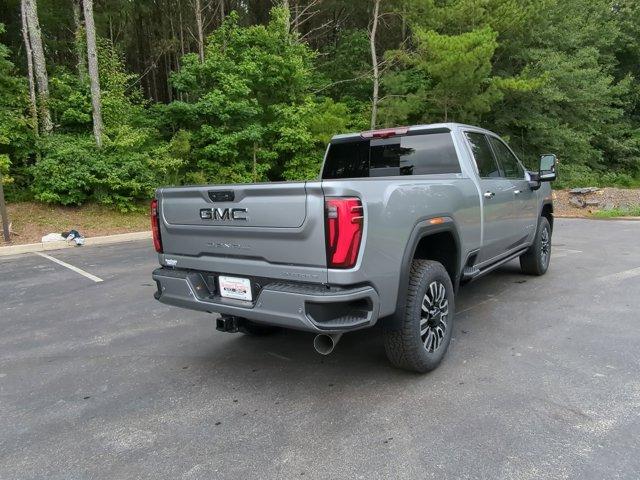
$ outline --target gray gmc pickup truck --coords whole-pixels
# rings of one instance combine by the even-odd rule
[[[154,298],[166,304],[218,314],[216,321],[218,330],[263,335],[281,327],[317,333],[313,343],[318,353],[329,354],[343,333],[380,324],[388,358],[395,366],[419,372],[430,371],[440,363],[450,343],[455,311],[454,295],[458,287],[519,256],[523,273],[542,276],[550,265],[553,206],[549,181],[555,179],[556,155],[541,155],[539,172],[526,171],[512,150],[496,134],[478,127],[448,123],[379,130],[334,136],[327,149],[320,178],[315,181],[254,184],[191,186],[158,189],[151,210],[153,238],[161,266],[152,273],[158,288]]]

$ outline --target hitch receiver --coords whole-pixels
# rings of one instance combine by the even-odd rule
[[[223,315],[216,319],[216,330],[229,333],[235,333],[239,332],[239,326],[241,322],[240,318],[232,316]]]

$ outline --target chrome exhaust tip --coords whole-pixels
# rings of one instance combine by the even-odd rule
[[[334,349],[341,337],[342,333],[336,334],[318,334],[314,339],[313,344],[316,352],[322,355],[329,355]]]

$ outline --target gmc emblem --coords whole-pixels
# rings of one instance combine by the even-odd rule
[[[200,209],[200,218],[204,220],[221,220],[225,221],[234,220],[240,220],[247,221],[247,208],[208,208],[206,209]]]

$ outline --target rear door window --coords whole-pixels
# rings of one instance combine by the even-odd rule
[[[472,150],[473,155],[481,178],[497,178],[501,176],[499,168],[486,137],[484,134],[475,132],[466,132],[466,135]]]
[[[323,178],[352,178],[365,177],[369,176],[369,141],[359,141],[331,144],[328,152],[323,171]]]
[[[387,139],[376,139],[343,143],[335,143],[330,146],[323,172],[323,178],[347,178],[412,175],[461,173],[460,166],[450,132],[432,133],[394,137]]]
[[[492,136],[489,136],[489,141],[494,151],[497,160],[506,178],[520,179],[524,178],[524,170],[515,156],[505,144],[500,140]]]

